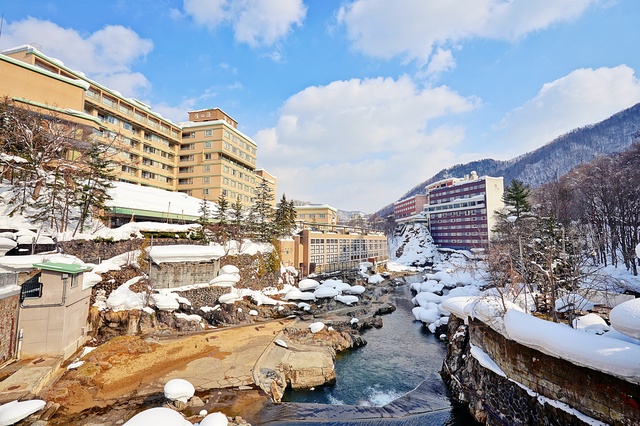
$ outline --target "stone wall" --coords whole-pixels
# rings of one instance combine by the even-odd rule
[[[0,299],[0,365],[14,356],[16,348],[16,330],[18,319],[19,294],[16,294]]]
[[[172,288],[200,283],[207,283],[217,276],[220,266],[220,261],[212,261],[210,262],[185,262],[173,263],[151,264],[149,274],[150,280],[154,288]]]
[[[455,398],[466,405],[477,420],[490,425],[514,424],[534,425],[540,424],[559,425],[571,424],[580,425],[587,423],[560,406],[571,408],[587,416],[612,425],[640,425],[640,386],[596,370],[579,366],[509,340],[480,321],[470,319],[466,326],[460,318],[452,316],[449,323],[449,343],[442,373]],[[505,373],[506,378],[480,365],[470,352],[471,344],[479,347],[491,357]]]

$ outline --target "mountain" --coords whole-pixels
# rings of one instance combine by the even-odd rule
[[[434,176],[410,189],[399,200],[424,192],[427,185],[448,177],[461,177],[474,171],[480,176],[504,176],[506,186],[512,179],[518,179],[533,187],[552,181],[574,169],[578,165],[590,162],[598,155],[607,155],[626,150],[640,135],[640,103],[611,116],[598,123],[572,130],[535,150],[507,161],[501,161],[490,159],[483,159],[464,164],[459,164],[442,170]],[[393,204],[389,204],[375,213],[384,218],[393,213]]]

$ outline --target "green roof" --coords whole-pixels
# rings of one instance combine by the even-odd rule
[[[60,272],[70,274],[77,274],[82,273],[88,271],[92,269],[91,267],[84,265],[72,264],[49,262],[45,262],[43,263],[39,263],[33,264],[33,267],[45,270]]]

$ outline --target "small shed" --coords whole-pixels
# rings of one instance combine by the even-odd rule
[[[21,357],[44,356],[62,356],[65,360],[75,353],[87,340],[87,322],[91,292],[91,288],[83,289],[83,274],[92,268],[85,265],[51,262],[35,263],[33,267],[41,270],[30,279],[22,284],[20,296],[20,305],[19,328],[22,337],[21,344]]]

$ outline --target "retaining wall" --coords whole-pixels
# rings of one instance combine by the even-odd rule
[[[580,414],[613,425],[640,425],[640,385],[585,367],[575,365],[568,361],[551,356],[508,339],[478,320],[469,319],[469,324],[465,325],[462,319],[452,316],[449,323],[449,343],[442,373],[455,398],[467,405],[476,419],[490,425],[529,425],[546,424],[550,425],[589,424]],[[470,353],[471,344],[477,346],[490,356],[508,377],[504,377],[482,366]]]

